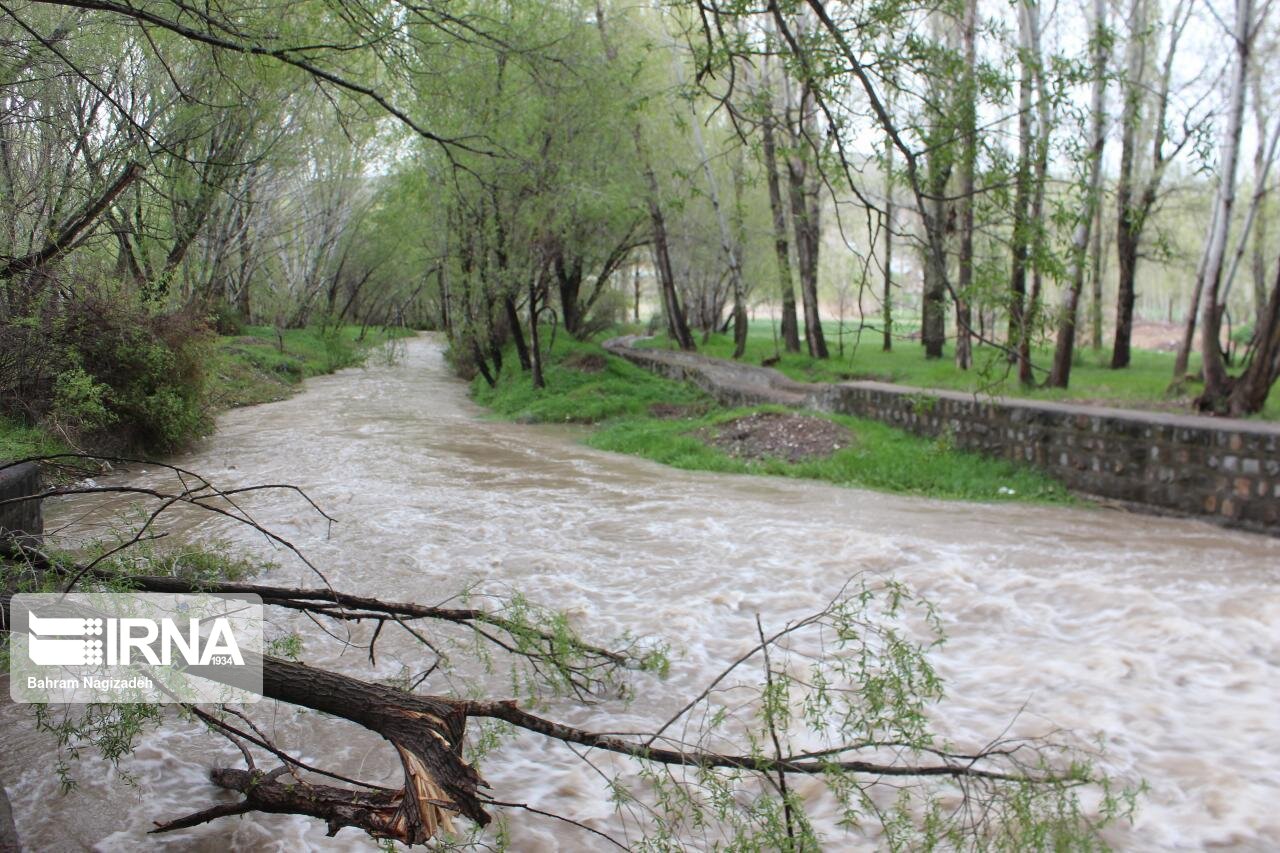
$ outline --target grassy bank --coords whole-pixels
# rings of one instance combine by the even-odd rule
[[[478,378],[472,385],[475,399],[503,417],[524,422],[575,422],[596,426],[586,441],[591,447],[635,455],[684,469],[787,476],[908,494],[987,501],[1021,500],[1062,502],[1072,500],[1061,485],[1033,469],[957,451],[944,442],[923,439],[875,422],[842,416],[814,414],[848,430],[849,444],[828,456],[792,462],[780,458],[750,459],[733,456],[714,445],[712,439],[728,424],[756,412],[779,411],[776,407],[724,408],[694,386],[665,379],[608,354],[596,345],[573,342],[560,335],[546,367],[547,388],[536,392],[512,353],[494,389]]]
[[[239,335],[217,337],[208,348],[203,373],[202,405],[209,429],[214,415],[228,408],[284,399],[297,391],[304,379],[362,363],[371,350],[393,338],[412,334],[404,329],[387,331],[348,326],[323,331],[317,328],[292,329],[279,332],[268,326],[245,327]],[[101,450],[92,437],[64,435],[52,419],[37,425],[26,424],[11,418],[0,418],[0,461],[69,452],[77,448],[90,451]],[[138,452],[148,452],[148,448],[134,448]],[[115,453],[124,448],[112,447]]]
[[[296,392],[304,379],[361,364],[372,349],[394,338],[412,334],[406,330],[361,329],[357,326],[346,326],[324,330],[313,327],[277,331],[271,326],[247,326],[239,335],[218,337],[211,365],[208,391],[210,404],[215,411],[283,399]]]
[[[882,352],[880,334],[865,331],[859,345],[848,335],[843,358],[838,352],[834,326],[827,329],[832,357],[823,361],[800,354],[783,354],[775,367],[795,380],[814,382],[870,379],[912,386],[1038,399],[1083,401],[1124,407],[1180,412],[1191,412],[1191,401],[1201,390],[1200,384],[1192,382],[1170,389],[1174,359],[1173,353],[1134,349],[1130,366],[1120,371],[1109,368],[1109,351],[1077,350],[1068,389],[1023,388],[1001,350],[988,347],[975,347],[974,369],[962,371],[955,366],[953,346],[947,345],[943,359],[926,360],[919,342],[897,340],[891,353]],[[758,321],[751,324],[744,361],[757,364],[777,354],[772,324]],[[715,357],[730,358],[733,352],[732,335],[713,335],[704,343],[699,339],[699,351]],[[1280,394],[1273,394],[1260,418],[1280,420]],[[1043,348],[1033,352],[1033,363],[1049,367],[1053,351]],[[669,347],[671,343],[663,337],[641,345]],[[1199,370],[1199,355],[1192,355],[1190,370]]]

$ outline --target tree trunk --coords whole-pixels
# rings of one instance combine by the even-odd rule
[[[1254,301],[1257,317],[1254,328],[1260,329],[1268,307],[1266,284],[1267,261],[1265,255],[1268,217],[1265,197],[1258,210],[1254,233],[1251,267]]]
[[[828,355],[819,315],[817,280],[818,276],[819,224],[817,220],[819,204],[816,191],[811,192],[808,164],[803,153],[806,138],[812,139],[809,94],[807,90],[801,97],[795,126],[790,127],[792,151],[787,158],[791,209],[795,235],[800,283],[802,307],[805,319],[805,338],[809,357],[826,359]],[[792,113],[789,103],[787,113]]]
[[[946,257],[930,243],[925,249],[922,309],[922,341],[927,359],[940,358],[944,355],[946,315]],[[949,170],[937,162],[940,154],[934,151],[930,156],[928,165],[929,179],[928,220],[927,229],[945,229],[947,203],[945,199]]]
[[[1103,344],[1103,277],[1104,273],[1103,210],[1102,199],[1098,197],[1095,207],[1095,221],[1093,225],[1091,259],[1091,298],[1089,311],[1091,334],[1090,346],[1093,351],[1100,352]]]
[[[0,270],[0,280],[7,280],[19,274],[39,268],[73,247],[86,229],[93,225],[112,203],[114,199],[142,174],[144,168],[139,164],[130,161],[112,184],[99,196],[91,200],[73,217],[40,249],[22,257],[10,258]]]
[[[732,243],[740,252],[747,242],[744,219],[745,214],[743,196],[746,166],[745,161],[745,146],[739,144],[732,171],[734,202],[732,225]],[[745,352],[749,331],[749,322],[747,304],[747,284],[741,269],[741,254],[738,254],[739,270],[734,297],[733,321],[735,348],[734,357],[740,359]]]
[[[829,354],[820,317],[819,269],[821,242],[821,204],[822,181],[817,168],[810,170],[806,187],[807,214],[806,219],[807,251],[810,267],[803,283],[806,330],[806,340],[815,357],[823,359],[828,358]],[[811,131],[810,138],[816,138]]]
[[[1179,0],[1170,19],[1168,45],[1162,64],[1155,111],[1148,121],[1143,119],[1141,108],[1148,87],[1145,80],[1147,33],[1149,19],[1148,0],[1131,0],[1128,18],[1129,39],[1125,74],[1121,82],[1123,104],[1121,122],[1122,137],[1120,167],[1117,183],[1117,207],[1116,238],[1118,269],[1116,318],[1111,365],[1113,369],[1128,367],[1131,359],[1131,339],[1136,292],[1136,273],[1140,241],[1149,215],[1156,201],[1169,158],[1164,152],[1172,73],[1178,45],[1194,6],[1193,2]],[[1138,143],[1145,126],[1153,129],[1150,173],[1139,194],[1135,184],[1135,161]],[[1175,150],[1175,154],[1194,137],[1188,132]]]
[[[1145,83],[1146,57],[1147,0],[1130,0],[1127,24],[1129,36],[1126,52],[1126,72],[1121,84],[1123,106],[1121,116],[1121,148],[1117,186],[1117,215],[1116,238],[1118,263],[1117,306],[1111,364],[1114,370],[1127,367],[1131,360],[1130,349],[1135,298],[1135,281],[1138,249],[1143,213],[1135,207],[1135,164],[1140,129],[1139,125]]]
[[[774,250],[778,271],[782,310],[781,323],[781,332],[786,352],[800,352],[800,347],[797,312],[790,258],[785,210],[782,199],[778,171],[773,113],[771,105],[762,122],[764,164],[768,189],[774,239]]]
[[[637,262],[633,268],[632,272],[634,297],[633,322],[639,325],[640,321],[641,285],[640,266]]]
[[[529,350],[525,340],[515,300],[509,293],[503,297],[504,309],[508,324],[511,330],[518,357],[522,370],[526,372],[530,371],[532,366]]]
[[[959,269],[956,298],[956,337],[955,360],[958,368],[965,371],[972,366],[972,338],[970,302],[973,279],[975,212],[974,204],[977,140],[976,32],[977,26],[977,0],[966,0],[962,27],[962,35],[965,67],[964,86],[961,96],[963,147],[961,159],[960,190],[961,199]]]
[[[1098,206],[1101,181],[1101,161],[1106,139],[1105,102],[1107,53],[1106,40],[1106,0],[1094,0],[1093,8],[1094,28],[1093,37],[1093,75],[1091,106],[1091,147],[1088,155],[1086,196],[1078,219],[1071,248],[1070,281],[1063,295],[1053,362],[1047,385],[1051,387],[1068,388],[1074,351],[1079,298],[1082,293],[1091,231]]]
[[[571,263],[566,262],[564,245],[559,245],[555,252],[553,267],[557,282],[562,324],[564,331],[574,337],[578,336],[582,319],[580,313],[580,297],[583,274],[583,261],[581,256],[576,256]]]
[[[669,334],[682,350],[692,351],[696,349],[683,309],[680,304],[670,257],[669,244],[663,213],[657,198],[657,186],[656,179],[651,169],[646,167],[646,172],[650,187],[649,207],[653,240],[652,249],[661,290]]]
[[[1041,20],[1038,0],[1028,0],[1026,8],[1030,24],[1029,29],[1031,58],[1037,92],[1037,126],[1035,138],[1036,152],[1030,218],[1031,228],[1031,257],[1032,285],[1023,316],[1023,333],[1019,343],[1018,370],[1020,383],[1025,387],[1034,384],[1031,355],[1032,340],[1039,328],[1042,302],[1045,246],[1044,203],[1048,181],[1048,163],[1052,128],[1051,97],[1048,86],[1041,42]]]
[[[1205,262],[1203,271],[1204,291],[1201,325],[1201,348],[1205,385],[1199,404],[1204,408],[1219,409],[1230,391],[1230,384],[1220,345],[1221,316],[1224,307],[1219,300],[1227,241],[1235,198],[1235,185],[1253,35],[1252,28],[1253,0],[1237,0],[1234,32],[1236,53],[1230,91],[1227,124],[1220,155],[1220,182],[1215,207],[1217,215],[1205,249]]]
[[[532,386],[537,390],[545,387],[541,355],[541,348],[538,323],[540,311],[538,304],[540,285],[540,280],[543,275],[543,271],[539,271],[530,278],[528,292],[528,319],[530,335],[529,341],[530,345],[529,357]]]
[[[1017,10],[1018,18],[1020,65],[1018,126],[1019,156],[1016,170],[1011,249],[1012,253],[1012,266],[1010,284],[1009,327],[1007,342],[1009,360],[1018,365],[1021,376],[1024,349],[1022,343],[1028,332],[1025,314],[1026,308],[1027,272],[1030,258],[1031,234],[1032,225],[1029,214],[1032,193],[1031,176],[1034,143],[1032,129],[1032,117],[1034,86],[1031,50],[1032,38],[1031,34],[1032,20],[1028,5],[1031,0],[1020,0]]]
[[[884,257],[882,310],[883,314],[883,336],[882,349],[886,352],[892,351],[892,325],[893,319],[892,274],[894,213],[893,183],[894,155],[895,148],[891,139],[886,137],[886,163],[885,176],[886,194],[884,218]]]
[[[1269,171],[1274,152],[1267,152],[1264,142],[1268,135],[1267,128],[1269,115],[1263,93],[1262,70],[1258,69],[1253,78],[1253,94],[1256,132],[1258,141],[1254,159],[1255,191],[1253,206],[1255,216],[1251,260],[1251,273],[1256,320],[1255,331],[1261,328],[1268,306],[1266,282],[1266,242],[1268,218],[1267,205],[1268,189],[1267,180],[1258,178]],[[1280,139],[1280,121],[1274,132]]]
[[[1226,408],[1229,414],[1239,417],[1254,414],[1262,410],[1272,389],[1280,377],[1280,268],[1278,268],[1277,277],[1266,305],[1259,316],[1251,350],[1242,373],[1234,382]]]
[[[1254,188],[1244,223],[1240,230],[1235,251],[1230,265],[1225,274],[1220,301],[1226,305],[1248,243],[1265,205],[1270,168],[1274,160],[1277,147],[1280,143],[1280,122],[1272,134],[1268,136],[1265,118],[1258,121],[1259,136],[1254,157]],[[1264,286],[1261,302],[1257,301],[1258,292],[1256,279],[1254,283],[1255,310],[1260,313],[1264,310],[1266,299]],[[1260,244],[1255,240],[1255,261],[1259,256]]]

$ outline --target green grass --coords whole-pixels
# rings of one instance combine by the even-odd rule
[[[622,359],[607,355],[598,345],[578,343],[558,334],[554,350],[544,366],[545,389],[534,390],[528,375],[520,371],[514,353],[509,353],[496,388],[491,388],[480,378],[473,381],[473,397],[505,418],[529,423],[567,422],[592,424],[619,418],[648,418],[649,406],[662,403],[708,409],[715,403],[695,386],[663,379]],[[603,360],[603,369],[597,371],[575,368],[575,359]]]
[[[30,426],[9,418],[0,417],[0,461],[6,461],[71,452],[71,448],[59,437],[37,426]]]
[[[360,327],[349,326],[323,331],[313,327],[283,330],[279,334],[270,326],[248,326],[238,336],[223,336],[218,339],[209,390],[211,405],[217,410],[279,400],[290,396],[305,379],[362,363],[370,349],[387,341],[410,333],[403,330],[384,331],[368,328],[362,340]]]
[[[947,345],[943,359],[925,360],[921,345],[915,341],[895,340],[892,352],[882,352],[880,332],[864,331],[860,344],[854,346],[855,337],[847,335],[844,357],[838,353],[834,324],[824,324],[832,357],[827,360],[811,359],[807,355],[785,354],[775,368],[799,381],[818,382],[870,379],[920,387],[1038,399],[1086,401],[1123,407],[1191,412],[1191,400],[1201,391],[1198,383],[1188,383],[1171,391],[1174,354],[1134,349],[1130,367],[1113,371],[1109,366],[1109,349],[1097,353],[1087,348],[1077,351],[1068,389],[1023,388],[1001,351],[988,347],[975,348],[974,368],[964,372],[955,367],[953,346]],[[776,353],[772,327],[768,322],[752,322],[744,361],[757,364]],[[704,343],[698,339],[700,353],[730,359],[733,351],[732,335],[713,335]],[[1274,393],[1260,418],[1280,420],[1280,393]],[[1033,363],[1048,368],[1053,351],[1043,348],[1033,351]],[[643,345],[666,347],[672,346],[666,338],[658,338]],[[1199,355],[1192,355],[1190,371],[1199,370]]]
[[[751,461],[735,458],[702,441],[698,436],[736,418],[777,407],[725,409],[693,385],[668,380],[605,353],[598,345],[567,341],[560,335],[546,367],[547,388],[536,391],[511,354],[494,389],[478,378],[472,384],[474,398],[502,417],[523,422],[567,422],[595,424],[585,443],[596,448],[639,456],[683,469],[785,476],[906,494],[986,501],[1018,500],[1068,502],[1072,499],[1061,484],[1031,468],[957,451],[943,441],[924,439],[876,422],[843,416],[816,414],[842,425],[854,435],[851,445],[825,458],[792,463],[777,459]],[[655,417],[649,408],[658,403],[682,407],[685,417]],[[573,366],[585,363],[598,369],[588,370]]]

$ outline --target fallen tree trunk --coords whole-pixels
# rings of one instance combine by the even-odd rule
[[[341,813],[375,837],[393,838],[408,844],[427,842],[442,824],[448,828],[450,813],[458,813],[486,826],[491,819],[476,797],[476,789],[486,783],[461,757],[466,721],[465,708],[452,701],[407,693],[388,686],[366,682],[332,672],[276,658],[263,657],[263,696],[338,716],[385,737],[398,752],[406,779],[393,810],[390,805]]]
[[[325,820],[331,835],[344,827],[358,828],[373,836],[411,844],[427,842],[440,827],[452,831],[451,816],[458,813],[484,826],[491,820],[477,789],[489,786],[460,756],[468,717],[494,718],[549,738],[666,765],[744,770],[762,774],[824,775],[839,771],[877,777],[948,777],[1036,784],[1054,781],[1048,777],[999,771],[977,766],[988,755],[948,755],[937,751],[937,763],[917,765],[842,759],[842,754],[863,748],[854,746],[817,755],[777,755],[725,754],[681,745],[653,746],[656,736],[618,736],[570,726],[532,714],[511,700],[475,701],[423,696],[269,656],[262,656],[264,697],[338,716],[384,736],[398,752],[406,779],[400,790],[370,787],[363,791],[307,783],[284,785],[254,770],[214,769],[211,776],[215,784],[247,795],[241,803],[217,806],[157,825],[155,832],[166,832],[252,811],[301,814]]]

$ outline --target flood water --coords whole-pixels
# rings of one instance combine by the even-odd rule
[[[582,447],[575,431],[488,421],[448,371],[438,342],[426,335],[409,341],[404,358],[309,381],[305,392],[287,401],[228,412],[215,435],[177,462],[225,487],[284,482],[300,485],[339,522],[331,530],[289,494],[261,494],[248,502],[258,520],[301,547],[339,589],[398,600],[437,603],[469,583],[504,584],[565,611],[592,638],[662,634],[677,651],[668,680],[644,680],[645,701],[581,709],[553,703],[547,714],[608,730],[651,730],[754,641],[757,612],[769,626],[814,612],[856,573],[892,574],[939,605],[949,640],[931,656],[947,683],[947,697],[936,713],[939,728],[961,746],[978,747],[1013,722],[1012,733],[1035,735],[1061,728],[1105,739],[1110,770],[1151,786],[1134,825],[1107,835],[1118,848],[1140,850],[1277,849],[1280,830],[1280,541],[1203,524],[1100,510],[940,502],[787,480],[687,472]],[[7,703],[0,708],[0,777],[11,798],[19,831],[30,850],[372,850],[375,843],[351,828],[327,839],[321,822],[256,814],[165,836],[147,836],[153,823],[230,799],[206,781],[210,766],[241,766],[235,748],[191,724],[171,718],[121,764],[133,786],[96,758],[80,762],[76,791],[59,796],[49,740],[35,734],[28,709]],[[523,735],[486,760],[483,769],[497,799],[521,801],[611,830],[612,814],[598,775],[560,744]],[[263,704],[252,711],[262,729],[305,758],[369,781],[397,784],[387,744],[345,723]],[[303,659],[367,677],[393,677],[413,652],[393,645],[372,671],[363,651],[346,651],[308,623],[278,618],[281,631],[295,624],[305,637]],[[278,561],[261,582],[315,586],[307,569],[245,530],[194,518],[179,525],[173,535],[199,540],[218,538]],[[600,839],[533,814],[510,813],[513,850],[599,850]],[[49,507],[52,522],[103,520],[102,507],[83,520],[84,503]],[[859,842],[832,832],[831,850],[857,848]]]

